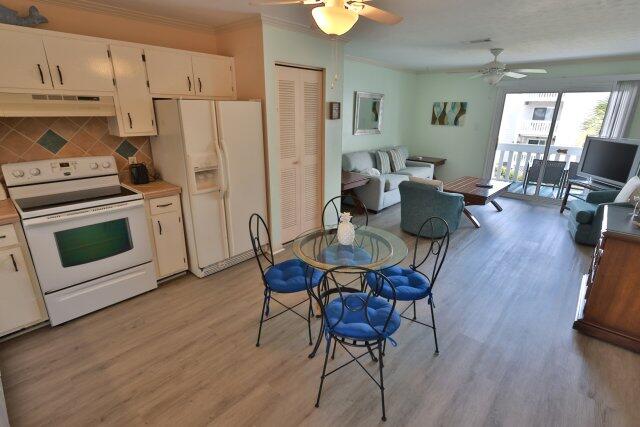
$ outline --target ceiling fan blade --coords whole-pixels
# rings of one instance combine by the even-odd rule
[[[362,8],[357,12],[359,15],[377,22],[388,25],[394,25],[400,23],[403,19],[403,17],[381,9],[359,2],[351,3]]]
[[[543,69],[514,69],[510,71],[528,74],[546,74],[547,72],[547,70]]]
[[[526,77],[526,75],[524,74],[519,73],[511,71],[509,71],[504,73],[505,76],[518,79]]]
[[[251,1],[249,4],[253,6],[265,6],[278,5],[299,4],[303,4],[305,0],[258,0],[256,1]]]

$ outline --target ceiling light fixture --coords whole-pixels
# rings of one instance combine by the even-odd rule
[[[325,2],[325,6],[316,7],[312,11],[312,15],[316,23],[321,30],[327,34],[332,35],[341,35],[349,31],[354,26],[357,21],[359,16],[358,13],[345,7],[344,0],[329,0]]]

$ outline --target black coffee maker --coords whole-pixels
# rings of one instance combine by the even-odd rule
[[[149,183],[149,173],[147,168],[144,163],[134,163],[129,165],[132,182],[134,184],[144,184]]]

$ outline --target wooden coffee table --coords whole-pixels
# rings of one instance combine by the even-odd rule
[[[489,180],[473,177],[463,177],[452,181],[444,183],[444,192],[463,194],[465,206],[477,205],[485,205],[490,202],[499,212],[504,209],[494,200],[498,197],[505,193],[511,183],[503,181]],[[480,223],[466,207],[464,207],[464,213],[476,228],[480,228]],[[493,188],[488,188],[478,187],[477,184],[490,184]]]

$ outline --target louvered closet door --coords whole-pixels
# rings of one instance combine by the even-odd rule
[[[304,231],[320,226],[321,206],[321,185],[322,135],[321,131],[322,115],[322,72],[288,67],[277,66],[277,77],[279,123],[281,222],[281,234],[282,242],[288,242]]]

